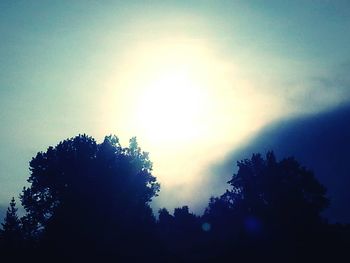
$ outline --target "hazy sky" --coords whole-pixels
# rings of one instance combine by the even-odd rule
[[[156,206],[170,206],[186,204],[198,205],[200,199],[209,197],[215,190],[207,187],[208,175],[207,169],[241,144],[246,143],[259,130],[273,121],[309,113],[316,113],[349,101],[350,95],[348,71],[350,67],[350,1],[305,0],[301,1],[52,1],[10,1],[2,0],[0,6],[0,204],[7,204],[11,196],[17,196],[29,175],[28,163],[35,154],[64,139],[84,132],[101,141],[104,135],[116,134],[125,145],[130,137],[137,136],[141,147],[149,152],[154,165],[154,172],[163,187]]]

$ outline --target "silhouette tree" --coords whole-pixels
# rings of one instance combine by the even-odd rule
[[[97,144],[94,139],[85,135],[81,135],[64,141],[53,147],[49,147],[46,152],[40,152],[30,163],[31,174],[28,180],[30,187],[24,189],[21,196],[22,204],[27,213],[24,220],[27,224],[30,233],[42,235],[44,249],[49,253],[53,253],[63,247],[67,257],[86,255],[86,257],[98,255],[106,255],[110,253],[119,258],[136,256],[131,250],[141,242],[150,239],[155,222],[149,203],[159,190],[159,185],[151,174],[152,165],[147,153],[141,151],[135,138],[131,138],[129,148],[122,148],[116,136],[106,136],[102,144]],[[145,247],[146,242],[139,249]]]
[[[326,196],[326,190],[315,178],[312,172],[303,167],[293,158],[288,158],[277,162],[273,152],[268,152],[265,159],[259,154],[253,154],[252,158],[238,162],[238,171],[229,182],[231,188],[219,198],[212,198],[203,217],[213,225],[214,234],[214,240],[220,240],[224,257],[228,256],[232,250],[237,251],[237,255],[244,254],[244,258],[248,260],[251,255],[247,252],[254,249],[253,259],[257,259],[263,255],[273,255],[277,258],[283,255],[288,255],[297,257],[308,253],[312,254],[310,244],[316,241],[315,238],[325,224],[325,220],[321,217],[321,213],[327,206],[329,202]],[[230,244],[236,244],[233,248]]]
[[[23,245],[21,226],[20,220],[17,214],[18,209],[16,207],[16,203],[14,198],[12,198],[4,219],[4,223],[2,223],[2,229],[0,229],[0,245],[3,251],[2,256],[8,259],[12,259],[12,261],[17,260],[19,255],[17,250],[21,250]]]
[[[188,206],[182,206],[184,207],[174,209],[174,215],[170,215],[167,209],[164,208],[159,210],[158,231],[159,242],[162,246],[162,250],[166,257],[165,259],[160,260],[160,262],[196,262],[201,259],[204,254],[201,249],[202,229],[201,231],[200,217],[190,212]]]
[[[9,244],[18,242],[21,238],[21,223],[19,218],[18,217],[17,213],[18,209],[16,207],[16,203],[14,198],[13,196],[10,202],[10,205],[7,210],[6,215],[4,219],[4,223],[0,224],[2,225],[2,229],[0,229],[1,237]]]
[[[135,138],[131,139],[127,149],[121,146],[116,136],[107,136],[100,145],[92,138],[84,134],[61,142],[57,146],[48,148],[46,152],[40,152],[30,162],[29,187],[23,189],[21,200],[26,213],[20,220],[17,215],[17,210],[14,198],[11,200],[0,235],[0,243],[1,255],[10,262],[36,261],[91,262],[95,261],[142,262],[231,262],[235,261],[250,262],[262,261],[281,262],[340,261],[340,259],[349,259],[348,250],[350,243],[350,225],[330,224],[320,215],[330,202],[326,196],[326,190],[315,178],[311,171],[303,167],[294,158],[288,158],[277,161],[273,153],[269,151],[264,159],[260,154],[253,154],[252,157],[238,162],[238,170],[228,182],[230,188],[219,197],[212,197],[203,215],[198,216],[190,212],[188,206],[175,208],[172,215],[164,208],[159,210],[158,221],[153,215],[150,203],[159,191],[160,187],[152,173],[152,164],[147,153],[141,151]]]

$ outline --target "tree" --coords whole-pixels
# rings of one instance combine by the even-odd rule
[[[251,260],[256,260],[264,254],[284,257],[287,255],[292,256],[311,254],[310,245],[318,243],[317,238],[324,228],[325,222],[320,213],[328,206],[329,202],[326,196],[326,189],[316,179],[311,171],[303,167],[292,157],[277,161],[273,152],[268,152],[265,159],[259,154],[253,154],[251,158],[238,162],[238,171],[229,182],[231,188],[219,198],[212,198],[205,212],[204,219],[211,223],[213,231],[212,237],[221,247],[224,252],[220,255],[227,258],[234,250],[237,256],[242,255],[242,259]],[[249,254],[248,250],[256,252]]]
[[[229,182],[232,188],[228,190],[218,199],[213,198],[206,213],[208,213],[224,203],[226,207],[241,213],[259,215],[263,216],[277,211],[279,220],[286,220],[295,223],[300,219],[304,221],[308,219],[313,220],[319,220],[321,212],[328,206],[329,202],[326,196],[326,188],[318,182],[311,171],[303,167],[293,158],[287,158],[277,162],[273,152],[268,152],[264,160],[260,154],[253,154],[251,159],[246,159],[237,163],[239,169]]]
[[[267,152],[265,161],[260,154],[253,154],[252,158],[238,162],[238,172],[228,183],[232,186],[231,190],[226,192],[225,198],[239,210],[247,214],[252,214],[261,217],[267,216],[271,214],[273,218],[268,218],[271,220],[278,218],[279,222],[283,222],[287,224],[308,223],[313,224],[317,221],[321,221],[320,213],[328,206],[329,202],[326,196],[326,188],[317,181],[312,172],[303,167],[293,158],[287,158],[277,162],[273,152]]]
[[[165,208],[159,210],[158,231],[158,235],[162,250],[166,256],[158,262],[203,262],[202,258],[203,252],[200,248],[199,244],[201,243],[202,237],[202,231],[199,217],[189,211],[188,205],[183,207],[175,208],[172,216]]]
[[[21,224],[17,214],[18,209],[16,207],[16,203],[14,198],[13,196],[10,202],[10,205],[7,210],[6,215],[4,219],[4,223],[1,224],[2,228],[1,233],[4,238],[8,237],[8,239],[16,239],[20,237],[21,229]]]
[[[6,215],[4,219],[4,223],[0,224],[2,225],[2,229],[0,229],[0,234],[1,240],[5,249],[5,250],[9,250],[11,251],[20,247],[22,239],[21,223],[19,217],[18,219],[16,204],[14,197],[10,200],[10,205],[7,210]]]
[[[62,142],[55,147],[49,147],[47,151],[38,153],[30,163],[31,174],[28,180],[30,187],[24,189],[21,196],[22,204],[27,213],[25,217],[26,221],[35,226],[34,232],[42,232],[46,251],[64,246],[69,256],[80,249],[86,253],[91,250],[102,254],[111,253],[112,247],[118,245],[120,249],[114,253],[126,254],[130,253],[129,248],[142,240],[147,239],[152,231],[152,224],[156,223],[149,203],[159,190],[159,185],[152,173],[152,164],[147,153],[141,151],[135,138],[131,138],[129,148],[123,148],[116,136],[106,136],[102,144],[97,144],[93,138],[85,135],[80,135]],[[74,248],[74,252],[67,249]]]

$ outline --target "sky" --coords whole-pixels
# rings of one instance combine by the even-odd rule
[[[125,147],[131,137],[136,136],[142,149],[149,152],[154,166],[154,174],[162,186],[160,194],[153,203],[154,207],[173,207],[188,204],[197,212],[202,211],[209,197],[218,194],[228,175],[233,173],[235,160],[230,157],[242,151],[242,147],[249,145],[267,128],[287,120],[302,120],[306,116],[320,116],[350,102],[350,48],[350,3],[346,1],[311,0],[307,1],[91,1],[0,1],[0,189],[0,207],[6,207],[12,195],[17,197],[29,176],[28,163],[36,153],[67,138],[83,133],[89,134],[101,142],[105,135],[116,134]],[[232,171],[216,168],[220,163],[226,168],[231,161]],[[297,152],[285,150],[283,154],[297,155]],[[317,166],[321,161],[316,158],[310,165]]]

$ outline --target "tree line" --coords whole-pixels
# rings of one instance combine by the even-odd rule
[[[349,261],[350,235],[350,225],[331,224],[320,214],[331,204],[326,195],[326,188],[318,182],[312,171],[302,166],[293,157],[277,160],[273,152],[269,152],[264,156],[255,153],[249,158],[238,162],[238,172],[230,179],[228,190],[220,196],[211,198],[203,215],[198,216],[190,212],[188,206],[175,208],[172,214],[165,208],[159,210],[157,219],[150,206],[151,200],[160,192],[160,185],[152,174],[152,164],[147,153],[141,150],[135,138],[131,139],[128,147],[122,147],[116,136],[106,136],[103,142],[99,144],[91,137],[83,134],[63,141],[54,147],[50,147],[44,152],[39,152],[30,162],[29,187],[24,187],[19,199],[26,213],[22,217],[18,217],[15,199],[12,198],[0,231],[0,260],[5,259],[11,262],[21,262],[25,260],[31,262],[55,261],[60,262],[227,262],[244,262],[263,261],[282,262]]]

